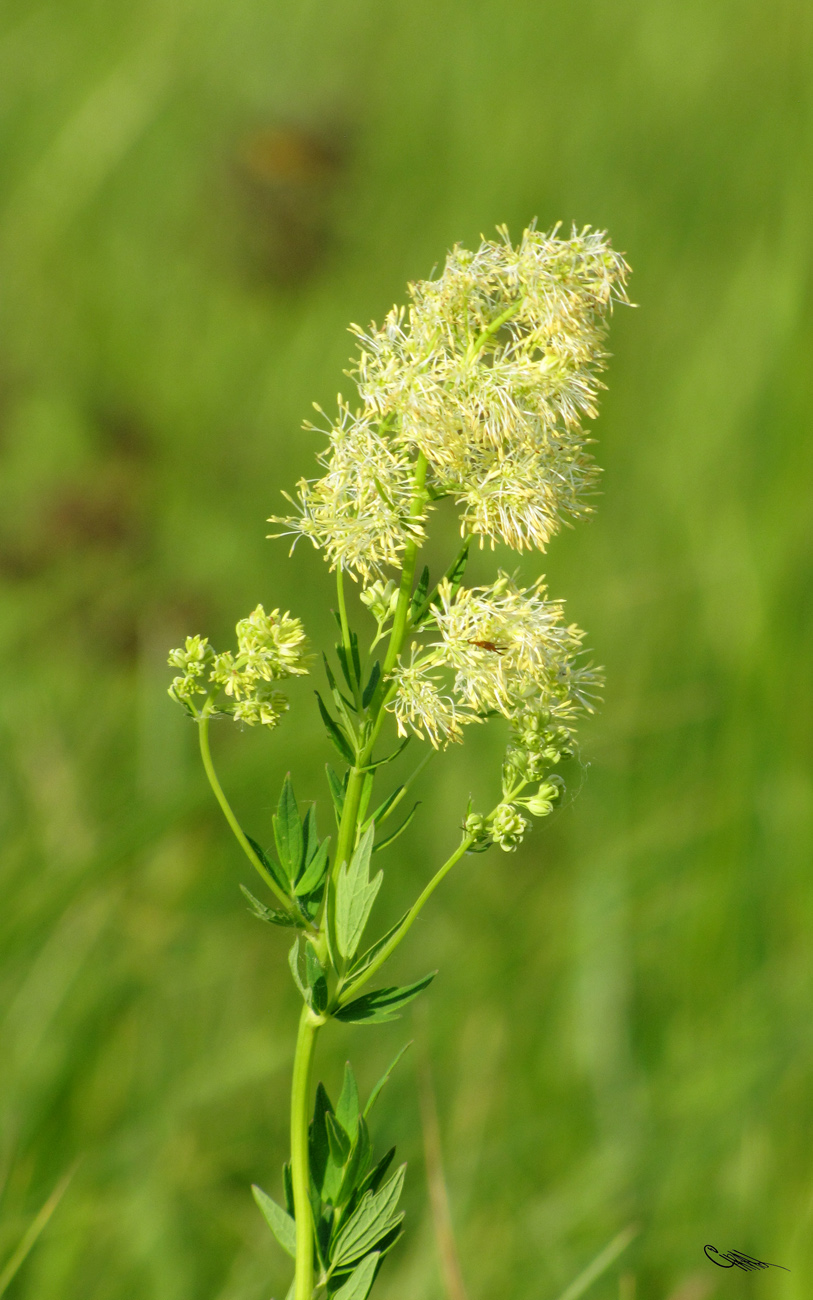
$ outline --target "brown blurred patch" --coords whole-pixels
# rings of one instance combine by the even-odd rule
[[[233,169],[244,212],[244,251],[249,255],[253,271],[270,280],[288,286],[305,281],[317,271],[335,245],[333,213],[335,195],[347,169],[349,157],[349,131],[333,122],[315,126],[298,124],[264,126],[248,132],[235,146]]]

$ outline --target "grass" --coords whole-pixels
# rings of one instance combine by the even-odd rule
[[[609,387],[597,431],[605,491],[595,522],[557,540],[546,560],[553,595],[563,593],[607,670],[607,697],[569,782],[577,796],[514,858],[491,852],[452,876],[400,959],[404,975],[441,965],[423,1033],[435,1077],[451,1212],[470,1300],[557,1297],[630,1222],[642,1228],[629,1252],[592,1287],[596,1300],[618,1295],[618,1270],[636,1276],[638,1299],[808,1296],[813,1180],[808,1138],[813,1120],[810,948],[813,935],[809,522],[811,514],[810,14],[800,0],[585,3],[337,3],[101,6],[86,0],[10,0],[0,20],[3,156],[0,226],[0,563],[2,900],[0,932],[1,1268],[62,1176],[82,1157],[71,1186],[7,1294],[44,1300],[264,1300],[287,1287],[286,1267],[251,1202],[250,1181],[278,1191],[295,1002],[279,941],[251,920],[236,887],[242,867],[197,769],[193,737],[166,698],[165,649],[193,627],[216,637],[257,601],[293,608],[317,634],[327,574],[303,547],[289,565],[263,531],[281,488],[310,470],[313,441],[297,431],[313,400],[331,403],[349,352],[346,322],[381,317],[409,278],[427,275],[449,247],[506,221],[516,235],[531,217],[606,226],[633,266],[637,311],[616,313]],[[321,731],[304,685],[296,719],[272,738],[216,734],[225,780],[250,828],[267,835],[272,797],[296,744],[297,792],[326,804]],[[391,1300],[442,1295],[422,1172],[422,1139],[414,1067],[403,1065],[376,1121],[410,1161],[408,1235],[378,1285]],[[382,905],[382,924],[425,877],[429,836],[483,781],[497,738],[478,735],[465,755],[436,760],[421,790],[422,815],[394,850],[402,871]],[[366,1084],[413,1030],[407,1022],[369,1041],[356,1029],[325,1037],[319,1070],[332,1084],[350,1051]],[[719,1274],[701,1254],[706,1241],[788,1265],[790,1273]]]

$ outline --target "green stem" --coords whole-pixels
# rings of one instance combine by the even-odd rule
[[[340,1005],[354,999],[358,992],[385,963],[409,931],[421,910],[449,872],[472,845],[474,837],[467,834],[455,851],[439,869],[426,886],[407,914],[401,926],[365,971],[346,989],[342,990],[339,1001]]]
[[[208,732],[209,718],[204,713],[198,719],[200,749],[204,768],[211,787],[227,821],[237,840],[252,865],[280,902],[287,914],[291,915],[290,902],[261,861],[247,839],[222,789],[214,767],[211,755]]]
[[[357,764],[350,769],[338,835],[333,868],[334,879],[338,879],[338,873],[343,863],[349,861],[354,849],[360,801],[363,787],[365,773],[356,760]]]
[[[323,1021],[304,1005],[300,1019],[294,1062],[291,1098],[291,1166],[296,1232],[295,1300],[311,1300],[314,1284],[313,1249],[313,1222],[309,1191],[309,1167],[308,1134],[311,1078],[316,1034]]]
[[[350,655],[351,644],[350,633],[346,607],[343,578],[343,572],[341,567],[337,567],[337,593],[342,635],[342,641],[345,651]]]
[[[482,348],[498,331],[504,323],[517,313],[521,305],[519,301],[507,308],[494,319],[470,345],[467,351],[467,361],[473,361]]]
[[[383,677],[393,669],[402,648],[406,627],[418,549],[418,542],[410,541],[405,548],[399,593],[387,655],[382,670]],[[423,453],[419,453],[416,461],[413,482],[413,494],[410,509],[410,519],[416,519],[422,515],[426,500],[426,492],[425,485],[428,463]]]

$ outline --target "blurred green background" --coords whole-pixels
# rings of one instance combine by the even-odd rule
[[[604,491],[595,520],[557,539],[543,565],[608,672],[605,706],[584,733],[583,765],[567,774],[573,797],[514,857],[493,851],[458,867],[399,956],[397,975],[442,968],[414,1023],[324,1033],[318,1073],[335,1089],[348,1052],[367,1087],[405,1039],[417,1034],[433,1061],[453,1218],[471,1300],[552,1300],[621,1227],[641,1224],[636,1243],[590,1294],[644,1300],[813,1296],[813,777],[811,773],[811,175],[812,10],[804,0],[468,0],[292,2],[5,0],[0,21],[2,204],[0,220],[0,581],[2,592],[0,983],[0,1266],[60,1176],[83,1157],[67,1196],[8,1294],[45,1300],[265,1300],[286,1290],[289,1269],[249,1198],[252,1179],[278,1196],[297,998],[286,969],[287,937],[255,923],[236,888],[249,875],[203,784],[191,728],[167,699],[166,649],[194,630],[220,641],[258,600],[299,613],[316,639],[327,635],[333,588],[318,555],[263,539],[281,489],[312,470],[315,439],[299,430],[314,398],[330,407],[351,350],[346,323],[378,318],[457,241],[470,243],[505,220],[516,237],[531,218],[605,227],[633,265],[636,311],[616,311],[607,392],[597,430]],[[223,728],[214,737],[223,779],[249,830],[268,839],[272,804],[289,765],[301,800],[318,798],[326,831],[325,745],[307,682],[292,691],[295,711],[272,737]],[[393,852],[379,921],[396,914],[455,835],[468,791],[494,791],[497,733],[436,760],[420,788],[421,815]],[[382,1300],[439,1300],[442,1290],[425,1187],[415,1064],[406,1058],[376,1111],[375,1135],[409,1159],[408,1233],[377,1284]],[[706,1241],[786,1265],[791,1272],[719,1272],[702,1257]]]

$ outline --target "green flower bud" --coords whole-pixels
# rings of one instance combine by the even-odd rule
[[[491,821],[491,834],[493,839],[504,851],[509,852],[513,851],[520,845],[529,826],[526,820],[512,804],[500,804],[493,814]]]

